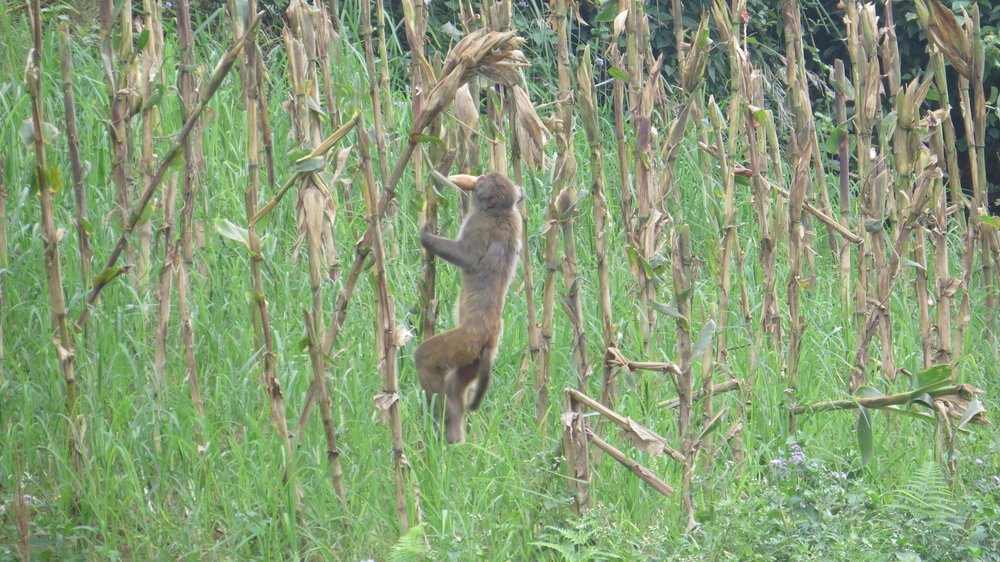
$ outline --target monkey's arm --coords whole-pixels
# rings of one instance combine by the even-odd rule
[[[471,256],[467,250],[463,247],[460,241],[452,240],[432,234],[429,229],[425,226],[421,233],[421,244],[432,254],[436,255],[449,262],[454,264],[463,269],[470,269],[475,266],[478,260],[477,257]]]

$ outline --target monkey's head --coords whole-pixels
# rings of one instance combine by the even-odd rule
[[[459,175],[449,177],[461,189],[472,192],[473,203],[476,209],[485,212],[501,212],[510,210],[524,198],[523,189],[512,182],[503,175],[495,172],[479,176]]]

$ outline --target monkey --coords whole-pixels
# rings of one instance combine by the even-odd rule
[[[468,410],[477,410],[488,386],[502,329],[502,314],[506,295],[514,274],[522,244],[522,222],[517,205],[523,197],[523,189],[499,173],[490,173],[478,177],[460,174],[448,178],[462,189],[471,192],[472,208],[462,224],[457,238],[453,240],[434,235],[425,224],[420,236],[421,244],[429,252],[461,268],[462,282],[459,299],[458,324],[456,328],[428,338],[415,351],[414,358],[418,379],[439,423],[443,414],[446,440],[450,443],[463,442],[466,391],[474,380],[477,384]]]

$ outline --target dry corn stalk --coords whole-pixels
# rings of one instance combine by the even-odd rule
[[[199,96],[197,104],[187,117],[170,150],[161,160],[156,172],[147,185],[130,211],[123,230],[109,256],[102,271],[96,276],[96,280],[87,297],[87,307],[79,315],[76,322],[77,329],[81,330],[90,316],[90,309],[104,287],[127,270],[127,267],[116,267],[117,263],[126,246],[129,235],[133,232],[163,180],[173,164],[182,154],[184,144],[196,125],[200,116],[232,67],[248,39],[255,32],[260,20],[260,14],[254,16],[246,28],[246,32],[240,35],[220,59],[209,77],[205,79],[199,89]]]
[[[781,13],[784,22],[786,43],[787,82],[795,124],[795,130],[791,138],[794,173],[789,191],[789,275],[787,283],[787,297],[790,322],[789,342],[786,359],[785,370],[791,403],[794,407],[798,385],[799,357],[804,334],[804,319],[800,305],[800,292],[804,283],[802,277],[802,262],[805,250],[803,215],[803,207],[812,187],[810,171],[814,135],[813,118],[808,101],[808,87],[801,79],[800,66],[805,64],[801,56],[802,31],[798,3],[794,0],[782,0]],[[789,413],[789,432],[794,434],[796,426],[795,413]]]
[[[391,433],[396,492],[395,499],[401,534],[410,529],[410,523],[406,487],[412,485],[409,463],[405,455],[402,427],[398,401],[398,350],[402,343],[395,318],[393,300],[389,292],[386,276],[386,263],[381,224],[379,217],[379,199],[370,157],[370,149],[365,134],[358,134],[358,142],[364,186],[364,196],[366,209],[370,223],[370,246],[374,262],[373,280],[377,293],[376,342],[379,355],[377,362],[383,378],[382,390],[375,398],[377,408],[387,414]]]
[[[69,28],[68,22],[62,20],[59,24],[59,50],[61,77],[63,92],[63,101],[66,123],[66,131],[70,160],[76,210],[76,229],[80,251],[82,287],[87,287],[90,279],[90,268],[92,257],[89,239],[86,195],[84,181],[85,172],[80,156],[77,129],[76,106],[73,90],[73,73],[72,54],[70,49]]]
[[[183,144],[184,169],[181,194],[182,202],[180,231],[174,244],[174,264],[177,279],[178,311],[181,323],[181,335],[184,351],[186,373],[191,399],[199,413],[204,413],[200,393],[195,352],[195,337],[188,299],[190,280],[188,273],[193,265],[194,213],[195,195],[200,183],[205,164],[199,125],[195,124],[194,132]],[[198,95],[196,89],[193,37],[190,15],[189,0],[178,0],[176,4],[177,31],[181,62],[178,75],[182,112],[185,121],[189,113],[197,104]]]
[[[74,348],[73,335],[67,323],[67,311],[64,292],[59,245],[62,236],[57,229],[55,221],[55,209],[52,194],[62,186],[52,184],[60,177],[48,165],[45,146],[51,139],[51,134],[47,131],[55,129],[44,121],[44,102],[41,66],[42,44],[42,18],[39,0],[32,0],[30,7],[33,43],[29,53],[24,77],[31,104],[30,134],[23,139],[33,147],[35,158],[34,178],[37,183],[41,215],[42,233],[48,289],[51,326],[54,348],[65,381],[68,419],[73,420],[77,393],[74,365]],[[79,468],[75,440],[71,439],[70,444],[75,468]]]
[[[608,205],[605,188],[603,139],[598,122],[594,81],[591,69],[591,51],[587,46],[577,71],[577,81],[579,92],[578,101],[582,120],[590,149],[590,160],[592,164],[591,192],[593,199],[593,212],[595,251],[598,271],[598,288],[601,319],[602,347],[602,354],[606,356],[610,348],[614,346],[614,326],[612,313],[607,246],[607,238],[609,218]],[[603,369],[601,403],[613,408],[617,398],[616,368],[603,360]]]

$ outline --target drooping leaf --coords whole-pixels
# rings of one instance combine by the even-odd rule
[[[444,151],[447,147],[443,140],[439,137],[432,135],[420,134],[415,135],[411,135],[410,139],[415,142],[433,144],[439,147]]]
[[[960,428],[970,421],[977,414],[986,412],[986,409],[979,398],[973,398],[968,404],[965,412],[956,425]]]
[[[831,154],[837,154],[839,151],[840,143],[848,134],[846,124],[840,124],[832,130],[830,135],[827,139],[825,146],[826,151]]]
[[[867,466],[871,459],[873,450],[872,421],[873,412],[866,408],[860,407],[857,425],[857,437],[863,466]]]
[[[980,219],[983,223],[988,225],[994,228],[1000,229],[1000,217],[996,217],[987,215],[981,215]]]
[[[948,384],[948,379],[952,373],[952,367],[949,365],[937,365],[914,375],[912,379],[913,389],[928,392],[939,387]]]
[[[716,329],[716,323],[714,320],[710,319],[703,327],[699,335],[693,350],[693,355],[696,357],[701,355],[708,351],[711,347],[712,338]]]
[[[873,387],[867,386],[862,386],[855,392],[854,396],[860,398],[875,398],[884,396],[884,394],[879,390]]]
[[[137,51],[143,51],[149,42],[150,32],[148,28],[141,31],[137,41]]]
[[[247,229],[238,226],[234,224],[227,219],[223,218],[217,218],[214,225],[217,232],[224,237],[239,242],[250,249],[249,235]]]
[[[612,77],[626,83],[628,82],[628,77],[626,73],[616,67],[608,67],[608,74]]]
[[[698,443],[702,443],[705,437],[718,428],[718,427],[723,416],[726,412],[728,408],[724,407],[705,425],[695,442]]]
[[[31,146],[34,142],[35,136],[33,123],[30,117],[22,122],[19,128],[19,135],[23,143],[27,146]]]
[[[292,171],[296,173],[311,172],[322,169],[325,165],[325,160],[321,157],[313,157],[311,158],[305,158],[296,161],[292,169]]]
[[[123,273],[123,268],[120,266],[116,266],[104,270],[94,277],[91,286],[96,286],[106,284]]]
[[[58,193],[61,191],[63,184],[63,180],[61,170],[58,165],[52,163],[46,171],[46,179],[48,188],[51,194]]]

